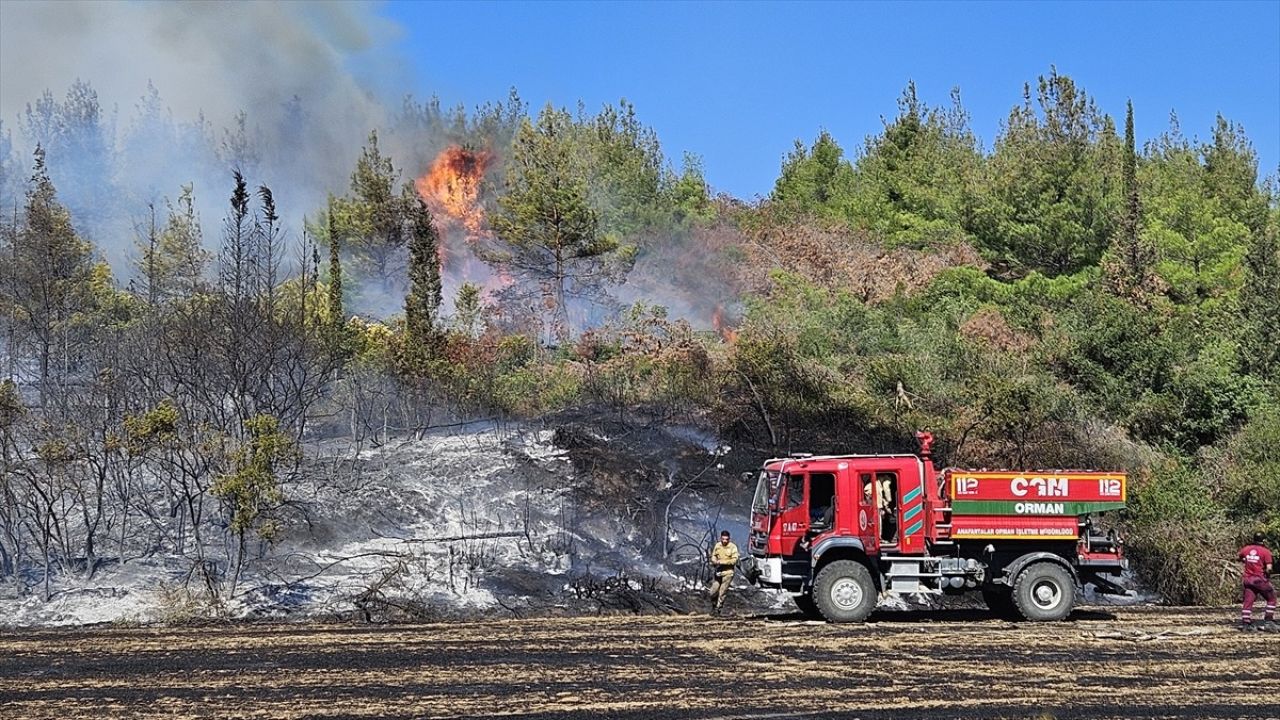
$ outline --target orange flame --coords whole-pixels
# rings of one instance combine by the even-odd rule
[[[479,201],[481,185],[485,172],[492,159],[492,154],[484,150],[474,150],[454,145],[447,148],[436,157],[427,173],[417,179],[415,183],[416,190],[437,218],[438,223],[444,220],[464,229],[469,240],[481,236],[485,226],[485,216]]]
[[[725,319],[723,307],[718,304],[712,314],[712,324],[715,331],[722,341],[729,344],[736,342],[738,335],[738,331],[728,325]]]

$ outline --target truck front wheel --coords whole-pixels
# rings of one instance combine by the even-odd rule
[[[831,622],[860,622],[866,619],[877,605],[877,592],[870,573],[863,564],[850,560],[838,560],[826,565],[817,575],[813,589],[813,599],[822,616]]]
[[[1075,602],[1075,584],[1070,573],[1059,565],[1049,562],[1038,562],[1030,565],[1019,573],[1014,583],[1012,595],[1013,601],[1021,615],[1029,621],[1058,621],[1066,618],[1072,610]]]

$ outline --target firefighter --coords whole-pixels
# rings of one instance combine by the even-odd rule
[[[718,614],[722,607],[732,581],[739,558],[739,551],[736,545],[732,543],[729,531],[725,530],[720,533],[720,540],[712,547],[709,557],[709,562],[713,571],[713,577],[707,594],[714,602],[714,611]]]
[[[895,494],[895,476],[887,473],[881,473],[877,482],[881,519],[881,541],[893,545],[897,540],[897,518]]]
[[[1269,576],[1273,569],[1273,557],[1269,550],[1261,544],[1265,538],[1261,532],[1253,536],[1253,542],[1240,550],[1238,557],[1244,563],[1243,586],[1243,604],[1241,626],[1241,630],[1262,629],[1275,631],[1274,617],[1276,602],[1276,593],[1270,581]],[[1252,621],[1252,609],[1256,596],[1260,596],[1265,600],[1264,625],[1255,626]]]

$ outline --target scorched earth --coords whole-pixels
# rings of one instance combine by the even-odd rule
[[[842,625],[802,622],[800,616],[543,618],[396,626],[253,625],[189,628],[122,628],[25,631],[0,635],[0,718],[472,718],[495,717],[576,719],[881,718],[1280,718],[1280,634],[1240,633],[1231,625],[1231,609],[1143,608],[1078,609],[1069,622],[1052,624],[1006,623],[978,610],[880,612],[867,624]]]

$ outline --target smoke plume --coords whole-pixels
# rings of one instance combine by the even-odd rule
[[[358,3],[274,3],[26,2],[0,4],[0,122],[11,139],[20,179],[29,176],[34,143],[45,141],[51,174],[79,229],[97,244],[121,276],[126,276],[134,231],[149,203],[156,203],[163,219],[163,199],[177,197],[182,184],[194,184],[207,244],[211,245],[231,187],[231,171],[239,167],[252,184],[269,184],[294,231],[300,230],[302,214],[320,206],[326,192],[342,192],[364,138],[387,119],[380,83],[405,84],[387,50],[397,29],[374,16],[371,5]],[[47,138],[58,130],[30,122],[29,112],[39,118],[45,92],[58,104],[81,81],[97,93],[105,158],[59,148]]]

